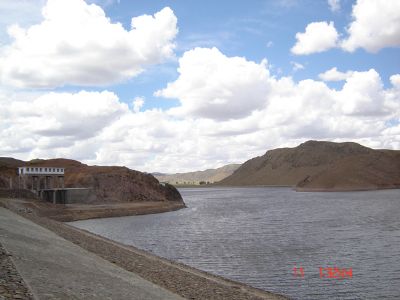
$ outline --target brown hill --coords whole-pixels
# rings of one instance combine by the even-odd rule
[[[173,184],[198,184],[201,182],[207,182],[212,183],[217,182],[227,177],[233,173],[236,169],[240,167],[240,164],[231,164],[215,169],[209,169],[202,171],[198,171],[185,173],[167,174],[163,174],[157,173],[153,175],[161,182],[167,182]]]
[[[172,186],[167,184],[160,184],[158,180],[152,175],[129,169],[124,167],[88,166],[77,161],[66,159],[58,159],[42,160],[38,159],[26,162],[9,158],[0,158],[0,188],[9,188],[11,177],[15,186],[17,182],[17,167],[22,166],[33,166],[38,165],[42,166],[61,167],[65,167],[65,187],[79,187],[92,188],[94,196],[92,200],[96,202],[127,202],[150,201],[178,201],[183,202],[182,198],[178,191]]]
[[[355,143],[338,143],[318,141],[308,141],[294,148],[281,148],[268,151],[262,156],[251,159],[245,163],[230,176],[219,182],[220,185],[267,185],[296,186],[296,190],[355,190],[389,188],[400,188],[400,151],[390,150],[374,150]]]

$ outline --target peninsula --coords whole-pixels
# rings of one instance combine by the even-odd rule
[[[123,216],[163,212],[184,208],[185,204],[178,190],[171,185],[165,183],[161,184],[155,177],[149,174],[133,170],[126,167],[106,166],[89,166],[78,161],[66,159],[57,159],[24,161],[11,158],[1,157],[0,162],[0,197],[9,198],[25,198],[19,200],[11,201],[9,205],[16,205],[35,210],[37,214],[61,221],[71,221],[94,218]],[[83,189],[88,190],[83,197],[72,196],[65,205],[56,205],[43,201],[38,201],[38,186],[47,185],[42,182],[36,182],[36,191],[33,186],[27,188],[22,185],[16,169],[24,166],[28,168],[44,168],[53,167],[65,169],[65,177],[62,182],[66,189]]]

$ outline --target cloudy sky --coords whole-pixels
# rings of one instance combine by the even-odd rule
[[[178,172],[203,169],[244,161],[275,147],[293,146],[310,139],[340,141],[353,141],[375,148],[400,149],[400,0],[297,0],[205,1],[51,0],[0,0],[0,155],[24,159],[66,157],[97,165],[123,165],[143,171]]]

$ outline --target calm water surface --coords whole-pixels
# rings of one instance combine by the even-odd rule
[[[189,208],[163,214],[77,221],[70,224],[117,241],[150,251],[157,255],[178,261],[206,271],[246,283],[259,288],[288,296],[294,299],[400,299],[400,190],[334,193],[298,193],[286,188],[194,188],[179,190]],[[352,279],[336,279],[320,278],[319,267],[353,268]],[[304,268],[304,277],[295,277],[292,270],[295,266]]]

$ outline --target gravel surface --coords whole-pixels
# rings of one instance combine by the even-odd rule
[[[11,256],[4,248],[0,242],[0,300],[7,299],[22,299],[27,300],[34,299],[32,295],[21,277],[12,261]]]
[[[237,300],[283,299],[288,298],[281,296],[261,290],[217,276],[174,262],[156,256],[131,246],[126,246],[88,232],[80,230],[66,224],[46,218],[36,216],[34,212],[30,212],[12,205],[7,205],[7,201],[2,201],[3,205],[9,208],[39,225],[49,229],[58,235],[107,260],[119,266],[128,271],[136,273],[143,278],[169,290],[187,299],[201,299],[218,300],[222,299]]]

